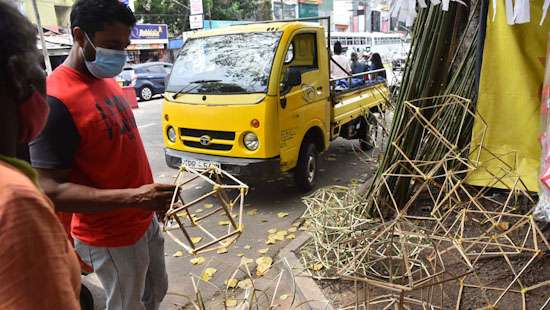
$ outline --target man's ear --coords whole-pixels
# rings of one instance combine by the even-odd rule
[[[81,28],[77,26],[72,29],[73,40],[82,48],[84,48],[86,39],[85,36],[85,35]]]

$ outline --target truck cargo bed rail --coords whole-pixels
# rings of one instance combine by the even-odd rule
[[[385,69],[379,69],[375,70],[367,71],[348,75],[347,77],[343,77],[330,79],[330,83],[331,97],[334,98],[339,95],[346,93],[355,91],[360,89],[365,88],[382,83],[386,83],[386,80],[374,81],[368,82],[368,80],[363,84],[359,85],[355,87],[351,87],[352,83],[352,79],[356,77],[363,77],[369,74],[371,74],[385,71]],[[335,86],[336,82],[342,80],[347,80],[349,87],[346,89],[335,90]]]

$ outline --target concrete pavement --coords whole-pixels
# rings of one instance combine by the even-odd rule
[[[274,256],[288,243],[288,239],[269,246],[265,244],[269,228],[287,229],[300,217],[304,210],[301,200],[304,194],[294,188],[292,176],[282,176],[276,179],[249,185],[251,189],[246,199],[247,206],[244,210],[257,209],[257,215],[244,217],[244,232],[237,242],[224,254],[211,253],[200,255],[207,260],[201,265],[190,264],[191,255],[185,254],[179,258],[172,255],[182,249],[167,236],[165,245],[166,261],[169,278],[169,292],[162,305],[162,309],[177,309],[188,303],[188,299],[182,296],[194,297],[194,289],[189,275],[193,274],[199,276],[204,268],[211,267],[218,269],[209,284],[199,284],[205,301],[211,300],[223,290],[224,283],[239,266],[241,259],[240,255],[253,259],[266,255]],[[162,100],[158,99],[147,102],[139,102],[140,108],[133,111],[157,182],[171,183],[177,171],[167,167],[164,160],[161,120]],[[320,175],[320,186],[336,184],[345,185],[352,179],[361,179],[370,172],[353,150],[353,145],[358,145],[357,141],[349,141],[338,139],[332,143],[330,150],[322,158]],[[83,280],[91,288],[97,305],[95,309],[104,309],[105,297],[96,279],[92,275]],[[185,191],[185,199],[196,197],[208,189],[206,183],[197,184]],[[217,222],[224,219],[219,216],[214,216],[204,225],[217,232],[222,229]],[[268,254],[259,254],[258,249],[269,248]],[[289,213],[282,219],[276,215],[280,212]],[[222,305],[211,305],[209,309],[220,309]]]

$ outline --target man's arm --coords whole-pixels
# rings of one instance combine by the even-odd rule
[[[71,115],[64,104],[57,98],[49,96],[48,101],[50,108],[47,125],[39,136],[30,143],[30,152],[32,165],[40,173],[40,183],[46,193],[53,201],[57,211],[84,213],[106,211],[121,208],[135,207],[153,210],[164,210],[168,206],[175,186],[155,184],[149,184],[138,188],[126,189],[101,189],[70,183],[69,178],[69,171],[73,165],[80,139],[78,131]]]
[[[154,211],[160,211],[165,210],[168,206],[172,197],[175,186],[162,184],[150,184],[144,185],[138,188],[122,189],[99,189],[69,182],[69,170],[37,169],[40,175],[39,180],[41,185],[45,192],[54,203],[57,211],[83,213],[89,213],[107,211],[122,208],[142,208]]]

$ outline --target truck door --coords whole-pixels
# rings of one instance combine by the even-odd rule
[[[329,118],[327,101],[329,92],[328,85],[328,72],[324,72],[326,67],[319,56],[318,45],[318,40],[322,40],[316,31],[301,31],[294,35],[287,49],[286,55],[280,77],[281,84],[280,86],[279,123],[281,131],[280,147],[281,165],[283,171],[291,169],[296,165],[303,136],[313,121],[317,119],[321,124],[325,124],[325,118]]]

